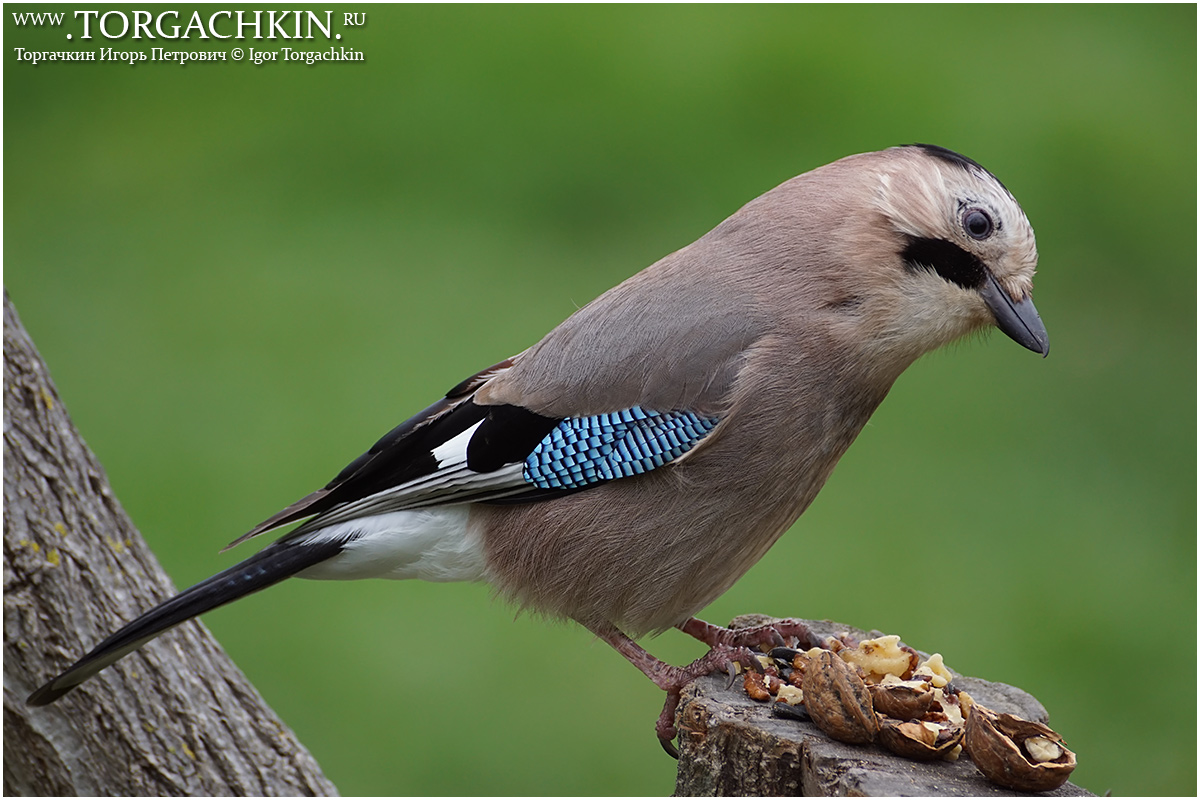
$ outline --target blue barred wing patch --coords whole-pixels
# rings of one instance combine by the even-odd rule
[[[658,413],[635,406],[627,410],[581,418],[570,418],[562,421],[539,443],[525,460],[523,474],[526,481],[542,489],[576,489],[597,482],[641,474],[675,460],[691,449],[713,430],[720,419],[687,412]]]

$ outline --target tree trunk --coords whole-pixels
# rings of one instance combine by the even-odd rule
[[[4,786],[5,795],[336,795],[315,761],[265,703],[202,625],[193,621],[106,670],[53,705],[37,709],[25,706],[27,695],[137,613],[175,594],[173,587],[114,496],[102,469],[75,429],[40,358],[4,292]]]

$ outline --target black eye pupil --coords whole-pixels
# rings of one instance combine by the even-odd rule
[[[980,209],[970,209],[964,214],[963,221],[964,227],[969,235],[978,240],[984,239],[991,235],[994,229],[993,223],[989,215]]]

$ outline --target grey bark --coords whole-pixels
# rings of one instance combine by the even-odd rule
[[[4,292],[4,790],[6,795],[296,795],[329,796],[337,793],[314,760],[266,704],[200,623],[188,623],[129,657],[50,706],[30,709],[24,702],[29,693],[135,615],[175,593],[174,588],[114,496],[104,472],[72,424],[43,363]]]
[[[896,756],[875,745],[851,745],[832,740],[810,722],[775,716],[770,704],[751,701],[736,680],[731,688],[725,675],[709,675],[685,687],[676,717],[680,753],[675,796],[1019,796],[1023,793],[1002,788],[985,780],[965,754],[956,761],[917,762]],[[1031,695],[1015,687],[968,677],[955,677],[954,686],[968,692],[978,702],[994,710],[1045,723],[1048,716],[1044,707]],[[808,627],[824,636],[847,631],[859,639],[870,637],[866,632],[835,623],[811,621]],[[1088,792],[1069,782],[1058,789],[1035,796],[1089,796]],[[756,616],[741,623],[735,619],[732,625],[764,623],[769,618]]]

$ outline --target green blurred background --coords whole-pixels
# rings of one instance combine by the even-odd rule
[[[1099,794],[1195,793],[1196,7],[365,7],[369,22],[338,42],[366,52],[365,63],[296,64],[16,63],[12,48],[232,47],[232,43],[80,42],[78,23],[47,29],[15,28],[11,12],[70,10],[70,6],[4,6],[4,282],[80,429],[107,469],[118,495],[176,582],[187,586],[247,554],[216,551],[259,520],[325,482],[387,430],[472,372],[527,347],[581,303],[704,232],[747,201],[789,177],[847,154],[915,141],[941,143],[983,162],[1017,194],[1038,232],[1042,264],[1034,293],[1054,348],[1045,362],[996,334],[924,358],[902,378],[803,521],[703,616],[718,623],[744,611],[826,618],[897,633],[963,672],[1018,685],[1038,696],[1080,758],[1074,781]],[[662,693],[582,628],[518,616],[481,585],[292,582],[208,615],[204,620],[345,794],[670,794],[675,768],[653,739]],[[658,656],[682,664],[702,651],[680,633],[645,642]]]

